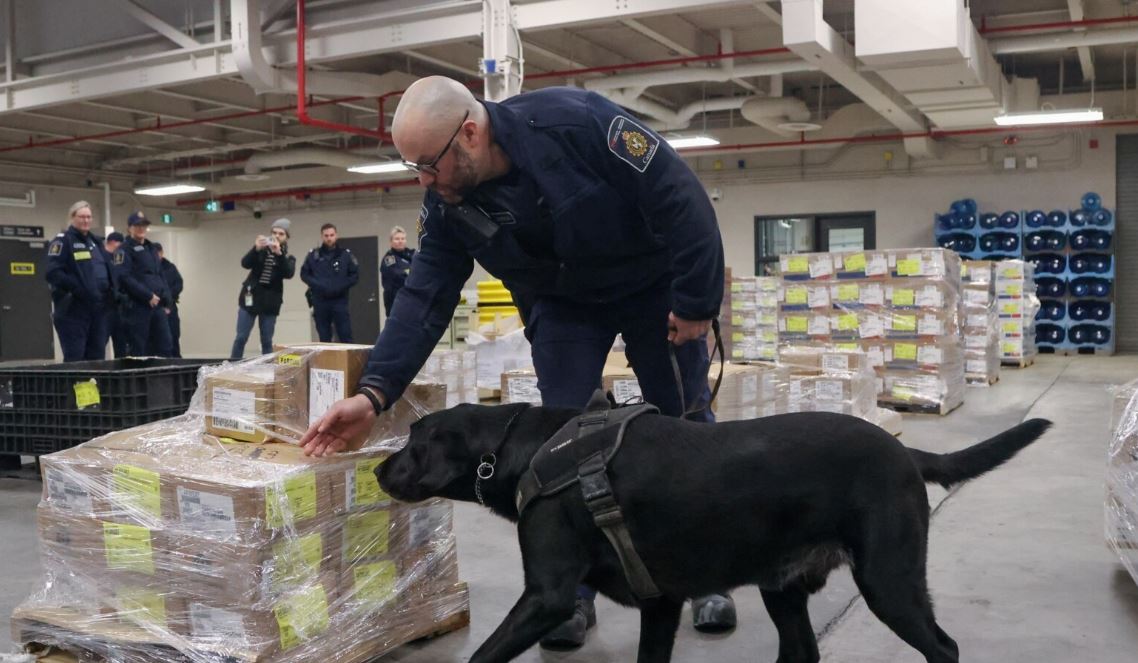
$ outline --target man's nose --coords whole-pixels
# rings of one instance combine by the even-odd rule
[[[429,187],[435,180],[434,175],[426,172],[420,171],[418,174],[418,180],[422,187]]]

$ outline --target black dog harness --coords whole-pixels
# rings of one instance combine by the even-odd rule
[[[544,444],[531,461],[530,467],[519,482],[516,499],[519,516],[534,499],[554,495],[579,482],[585,503],[592,514],[594,521],[613,545],[634,594],[642,600],[658,597],[660,593],[633,544],[607,474],[607,465],[620,450],[629,423],[640,415],[659,412],[655,406],[644,404],[612,409],[604,393],[598,390],[593,396],[584,412],[567,423]],[[608,436],[597,434],[612,427],[619,427],[614,443],[610,446]]]

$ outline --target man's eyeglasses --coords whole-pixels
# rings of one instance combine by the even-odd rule
[[[437,163],[443,158],[452,145],[462,127],[469,116],[469,110],[468,110],[443,149],[435,158],[427,162],[419,163],[403,160],[402,164],[411,170],[417,173],[425,173],[434,176],[438,175]]]

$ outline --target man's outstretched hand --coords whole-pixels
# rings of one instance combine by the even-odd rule
[[[710,329],[711,324],[711,320],[692,321],[679,318],[673,313],[669,313],[668,324],[668,340],[675,345],[681,345],[689,341],[698,339],[707,334]]]
[[[342,451],[359,449],[365,441],[376,418],[375,410],[370,400],[365,395],[357,395],[339,401],[322,417],[312,424],[300,441],[300,445],[307,456],[327,456]]]

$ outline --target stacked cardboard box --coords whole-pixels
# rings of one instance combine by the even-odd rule
[[[1133,579],[1138,583],[1138,381],[1133,381],[1116,389],[1112,417],[1113,437],[1108,451],[1107,464],[1105,514],[1107,543],[1115,552]]]
[[[805,347],[816,346],[865,351],[877,373],[878,400],[882,406],[945,413],[962,403],[964,394],[964,370],[961,310],[961,263],[958,254],[940,249],[902,249],[893,250],[803,254],[780,256],[783,287],[780,296],[779,331],[780,344]]]
[[[778,332],[777,325],[779,278],[773,277],[735,276],[729,274],[720,318],[726,357],[734,361],[774,361],[777,356]]]
[[[417,381],[447,385],[447,407],[452,407],[461,403],[479,403],[477,376],[477,353],[471,350],[458,350],[438,349],[433,352],[416,378]]]
[[[1025,366],[1032,363],[1037,353],[1035,338],[1035,317],[1039,310],[1039,301],[1035,294],[1034,273],[1034,263],[1019,260],[1006,260],[995,264],[995,284],[996,302],[999,319],[1001,358],[1003,364]]]
[[[403,643],[440,629],[441,622],[466,614],[466,593],[458,582],[449,503],[437,501],[414,505],[398,504],[380,490],[375,471],[420,414],[446,406],[445,386],[416,383],[399,403],[381,416],[363,450],[318,459],[306,457],[296,445],[270,441],[240,441],[229,434],[249,427],[265,439],[282,430],[276,412],[305,421],[354,388],[366,349],[343,346],[293,348],[264,359],[207,371],[194,410],[181,417],[107,435],[72,449],[41,458],[45,492],[37,513],[45,580],[42,590],[17,609],[12,618],[13,636],[20,644],[51,643],[72,651],[99,651],[112,660],[365,661]]]
[[[995,293],[995,269],[998,263],[990,261],[965,261],[962,274],[963,280],[962,294],[964,309],[964,339],[965,377],[968,384],[989,385],[998,381],[1001,362],[999,318]]]

